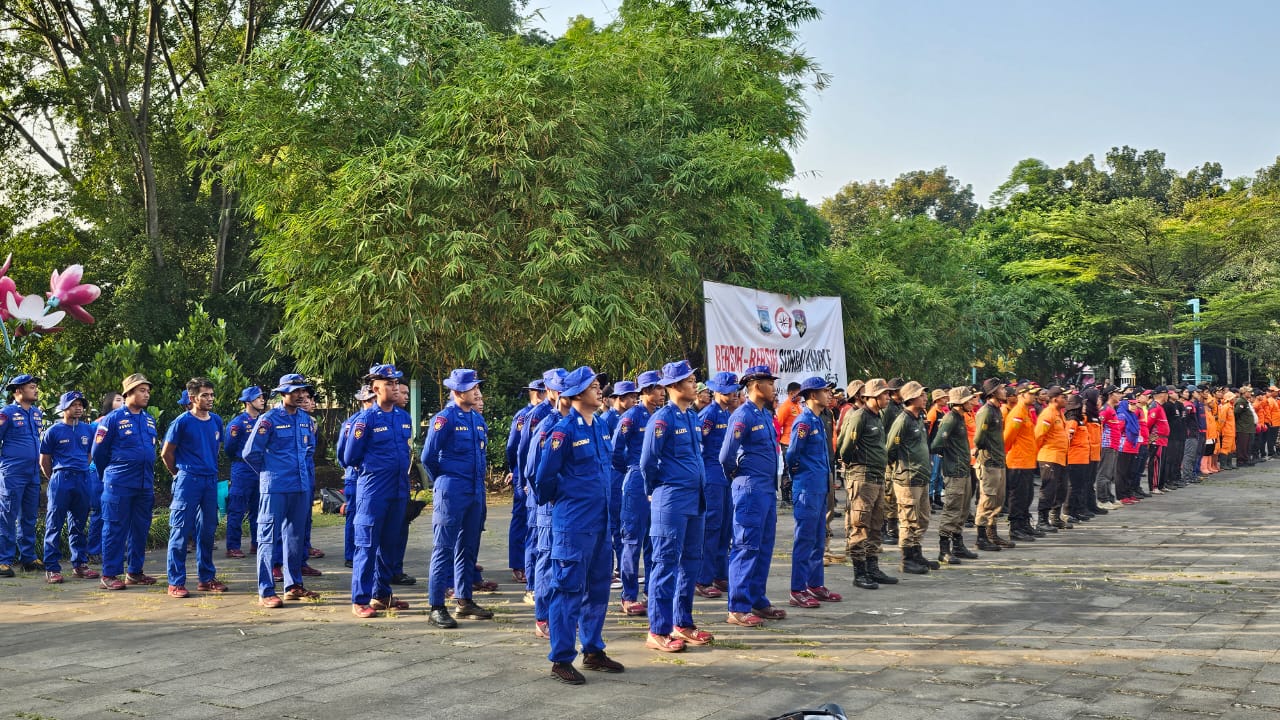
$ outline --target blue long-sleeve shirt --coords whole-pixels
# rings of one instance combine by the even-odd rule
[[[643,403],[638,403],[621,416],[617,429],[613,434],[613,445],[611,464],[614,469],[624,472],[629,468],[639,466],[644,437],[644,431],[650,420],[651,413]]]
[[[777,476],[779,461],[779,446],[772,415],[748,401],[743,403],[730,417],[729,426],[718,456],[728,478],[732,479],[743,476],[756,480],[774,480]]]
[[[553,411],[542,418],[532,432],[527,453],[522,466],[527,488],[529,492],[535,499],[536,504],[546,504],[536,492],[536,475],[543,453],[552,430],[565,416],[559,412]]]
[[[518,500],[523,496],[524,486],[519,451],[526,424],[530,415],[537,406],[533,404],[529,404],[516,412],[512,420],[504,452],[506,462],[508,470],[512,475],[512,486]]]
[[[553,409],[549,400],[543,400],[532,407],[526,417],[526,421],[523,428],[520,432],[516,454],[516,461],[520,468],[520,477],[526,493],[530,493],[530,487],[533,479],[532,474],[536,470],[536,466],[532,469],[528,466],[527,459],[530,453],[530,446],[533,442],[535,430],[544,418],[552,413]]]
[[[1124,438],[1131,446],[1136,447],[1140,444],[1141,433],[1140,424],[1140,420],[1130,407],[1129,400],[1122,400],[1117,407],[1117,414],[1124,422]]]
[[[154,467],[156,456],[158,434],[155,420],[145,409],[135,413],[130,412],[127,405],[116,409],[100,420],[95,434],[92,458],[102,477],[104,485],[122,489],[153,491],[154,486]]]
[[[202,477],[216,477],[218,470],[218,454],[221,447],[223,429],[222,420],[217,414],[211,413],[207,420],[200,420],[189,412],[183,412],[168,427],[163,441],[174,445],[174,462],[179,471],[185,474]]]
[[[403,500],[409,497],[409,475],[412,453],[412,419],[405,410],[395,406],[387,412],[376,405],[359,413],[352,418],[347,439],[341,443],[341,463],[348,468],[357,468],[357,499],[362,500]]]
[[[34,405],[29,409],[24,409],[20,404],[12,403],[0,409],[0,473],[16,472],[38,475],[38,464],[39,448],[43,419],[42,410]]]
[[[53,471],[66,470],[87,472],[89,468],[92,437],[92,430],[88,423],[78,422],[73,425],[59,421],[46,430],[40,440],[39,454],[50,456]]]
[[[309,492],[312,488],[311,471],[315,447],[315,430],[311,417],[299,408],[292,414],[281,405],[270,409],[259,417],[245,445],[242,456],[246,463],[259,475],[261,493]]]
[[[729,484],[723,467],[719,461],[719,453],[726,435],[731,412],[713,401],[698,414],[701,427],[701,445],[706,484],[710,486],[724,486]]]
[[[616,409],[612,407],[600,415],[600,419],[605,423],[605,426],[610,436],[615,432],[620,421],[621,417],[621,413]]]
[[[601,533],[606,531],[608,523],[608,502],[610,491],[608,458],[611,450],[603,422],[588,423],[575,408],[554,425],[541,457],[535,474],[534,483],[542,503],[552,503],[552,530],[557,533]],[[582,544],[555,543],[552,559],[575,559],[555,556],[557,546],[567,553]]]
[[[223,443],[223,449],[225,453],[231,460],[231,474],[233,484],[238,477],[246,477],[253,476],[256,481],[257,474],[243,460],[243,450],[257,420],[246,411],[240,413],[226,426]]]
[[[786,454],[786,464],[791,473],[793,497],[803,494],[821,495],[825,504],[829,479],[831,444],[823,421],[806,405],[793,424],[790,436],[791,441]]]
[[[335,458],[344,471],[344,482],[355,482],[359,471],[358,467],[346,464],[344,457],[346,446],[350,439],[353,424],[355,420],[364,410],[360,410],[350,416],[345,420],[340,428],[335,449]]]
[[[464,411],[454,404],[449,404],[433,418],[420,459],[433,481],[435,493],[446,492],[477,494],[483,496],[486,466],[487,426],[479,413],[474,411]]]
[[[661,511],[696,510],[700,504],[705,479],[702,458],[700,425],[695,411],[691,408],[683,411],[673,403],[659,408],[651,417],[645,429],[640,458],[640,468],[647,494],[652,495],[659,486],[668,488],[663,494]]]

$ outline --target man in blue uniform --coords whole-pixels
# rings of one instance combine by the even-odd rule
[[[531,518],[534,550],[527,562],[527,568],[532,568],[533,576],[530,581],[534,589],[526,592],[525,603],[534,605],[535,635],[543,640],[549,638],[549,608],[548,599],[552,541],[552,507],[547,504],[538,504],[532,485],[540,462],[553,428],[571,409],[570,399],[562,394],[564,380],[568,373],[563,368],[556,368],[544,373],[544,386],[552,409],[533,428],[522,470],[528,501],[534,508]]]
[[[606,656],[602,632],[608,605],[612,560],[608,531],[607,501],[609,490],[609,445],[603,424],[595,421],[594,413],[601,403],[601,391],[594,372],[588,367],[579,367],[564,379],[564,396],[573,401],[570,413],[555,425],[534,476],[533,491],[539,503],[552,506],[552,545],[549,577],[551,677],[566,684],[581,685],[586,680],[572,664],[577,654],[576,640],[581,637],[584,669],[614,673],[623,672],[623,665]]]
[[[652,415],[665,401],[665,391],[659,383],[660,375],[657,371],[648,371],[640,374],[636,382],[640,402],[623,414],[613,438],[612,469],[623,474],[620,524],[622,547],[620,562],[622,611],[627,615],[643,615],[647,613],[646,603],[640,600],[639,571],[642,552],[645,559],[646,595],[651,575],[650,504],[640,471],[640,457],[645,429]]]
[[[390,585],[415,585],[418,580],[404,572],[404,558],[407,552],[410,523],[412,519],[416,519],[416,514],[411,515],[409,503],[406,499],[406,511],[398,526],[398,531],[393,543],[391,550],[386,552],[391,575],[389,581]],[[396,405],[402,410],[408,413],[410,398],[408,383],[400,382],[397,387],[398,391]],[[492,589],[497,589],[496,583]],[[410,447],[412,442],[411,432]],[[421,507],[426,507],[424,502]]]
[[[178,599],[190,596],[185,586],[187,543],[195,535],[198,571],[198,590],[205,592],[226,592],[226,586],[215,578],[216,570],[212,558],[213,542],[218,523],[217,491],[218,455],[221,446],[223,427],[222,419],[212,411],[214,400],[214,386],[207,378],[197,377],[188,381],[186,391],[191,399],[191,409],[174,420],[167,429],[161,454],[165,467],[174,477],[170,510],[170,534],[168,546],[168,594]]]
[[[692,615],[695,577],[701,568],[703,545],[703,525],[705,476],[702,462],[701,429],[693,404],[697,394],[694,369],[684,360],[663,365],[659,383],[665,390],[668,402],[654,413],[646,427],[641,454],[640,465],[646,493],[651,499],[650,538],[653,551],[650,601],[647,608],[651,626],[645,647],[665,652],[682,652],[686,645],[706,645],[714,640],[712,634],[696,627]]]
[[[832,444],[821,417],[830,400],[827,380],[816,376],[805,379],[801,384],[800,395],[803,406],[791,429],[786,461],[792,477],[792,501],[795,524],[792,557],[792,569],[789,605],[811,609],[823,602],[839,602],[843,597],[825,588],[823,558],[827,534],[826,527],[827,496],[830,485],[830,460]]]
[[[712,400],[699,414],[702,439],[702,458],[706,481],[704,492],[706,503],[704,518],[703,558],[695,586],[695,593],[705,598],[718,599],[728,588],[728,571],[727,560],[732,531],[731,513],[732,503],[729,481],[719,461],[719,454],[728,426],[729,418],[738,405],[740,388],[736,374],[729,372],[720,372],[705,383],[713,395]]]
[[[476,555],[484,517],[487,426],[475,407],[480,398],[480,380],[473,369],[455,369],[443,383],[451,392],[451,402],[433,418],[420,459],[433,481],[433,545],[430,572],[429,598],[431,605],[429,619],[432,624],[446,628],[457,627],[456,622],[445,606],[445,591],[452,584],[455,589],[457,615],[463,617],[492,618],[492,612],[475,604],[472,599],[473,582],[476,576]]]
[[[303,584],[302,567],[305,557],[305,529],[311,509],[311,464],[315,449],[315,430],[311,418],[302,408],[312,391],[312,386],[301,374],[287,374],[271,392],[281,394],[281,403],[261,415],[257,420],[242,453],[243,460],[260,476],[260,497],[258,515],[258,575],[259,605],[269,608],[279,608],[284,603],[275,592],[272,563],[276,543],[284,546],[280,556],[286,600],[318,598],[318,593],[308,590]]]
[[[614,561],[614,571],[610,589],[621,589],[622,585],[620,577],[623,550],[621,524],[622,488],[625,476],[625,471],[610,466],[609,530]],[[623,380],[612,385],[613,406],[602,417],[602,421],[606,424],[612,448],[616,446],[622,416],[638,403],[638,388],[634,382]]]
[[[28,572],[43,570],[45,565],[36,556],[35,528],[40,489],[39,444],[43,418],[41,409],[35,405],[40,379],[24,373],[11,379],[5,389],[13,395],[13,402],[0,410],[0,577],[13,577],[15,560]]]
[[[345,519],[344,538],[344,565],[351,569],[354,565],[355,546],[354,541],[354,520],[357,497],[357,479],[359,472],[359,467],[345,465],[343,460],[346,444],[350,439],[352,426],[355,420],[361,413],[374,405],[375,396],[370,385],[363,385],[354,395],[361,408],[346,419],[340,429],[336,446],[335,457],[344,470],[344,482],[343,493],[345,501],[342,511]]]
[[[44,476],[49,477],[44,545],[44,561],[47,583],[54,584],[63,582],[61,571],[61,532],[66,525],[74,577],[86,579],[98,578],[99,574],[88,567],[86,528],[89,511],[91,486],[89,472],[92,430],[81,420],[87,404],[81,392],[71,391],[62,395],[57,409],[63,419],[45,431],[40,440],[40,466]]]
[[[230,484],[227,502],[226,558],[245,558],[242,548],[242,541],[244,518],[248,515],[251,545],[256,552],[257,511],[259,503],[259,477],[244,461],[242,456],[244,447],[256,421],[265,409],[265,398],[260,387],[253,386],[243,389],[238,399],[243,405],[243,411],[226,426],[224,449],[231,462]]]
[[[90,468],[90,515],[88,533],[88,558],[91,563],[101,563],[103,528],[101,500],[104,490],[101,473],[91,459]],[[91,432],[95,435],[101,421],[111,412],[124,405],[124,400],[121,394],[113,391],[103,394],[97,418],[90,424]]]
[[[351,424],[349,437],[343,444],[342,462],[346,467],[358,468],[355,511],[355,551],[352,578],[352,612],[356,617],[367,618],[374,616],[378,610],[407,609],[408,604],[393,597],[390,588],[392,569],[391,554],[397,551],[409,495],[409,473],[412,449],[412,425],[410,415],[398,405],[400,380],[404,375],[392,365],[382,364],[372,367],[365,378],[375,395],[375,404],[355,416]]]
[[[786,611],[772,606],[766,595],[766,586],[776,535],[776,492],[781,463],[780,448],[772,415],[765,408],[775,397],[775,377],[767,366],[752,366],[743,373],[742,380],[747,395],[746,400],[732,415],[719,455],[719,460],[732,484],[733,514],[733,546],[730,552],[728,613],[727,622],[748,627],[759,626],[765,619],[785,619]]]
[[[519,445],[523,432],[531,414],[545,396],[544,381],[538,378],[522,389],[528,393],[528,404],[517,411],[512,421],[505,449],[505,458],[509,471],[507,481],[512,490],[513,498],[511,519],[509,524],[508,541],[509,567],[516,583],[527,583],[525,559],[527,541],[530,530],[528,523],[527,499],[520,467]]]
[[[150,399],[151,383],[144,375],[136,373],[124,378],[122,390],[124,405],[109,414],[100,422],[95,434],[92,457],[103,479],[103,558],[101,584],[107,590],[122,590],[132,584],[151,585],[157,581],[142,572],[147,538],[151,524],[154,501],[154,468],[158,440],[155,420],[146,409]],[[119,578],[125,568],[125,551],[128,547],[127,571],[123,580]]]

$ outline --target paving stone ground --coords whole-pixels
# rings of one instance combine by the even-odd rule
[[[616,613],[617,591],[605,632],[609,654],[627,665],[624,675],[589,674],[586,687],[565,687],[547,678],[546,644],[531,635],[532,614],[505,570],[505,525],[509,506],[493,505],[481,555],[487,577],[502,582],[501,591],[476,598],[499,613],[493,622],[462,620],[459,630],[439,631],[425,621],[425,582],[402,594],[413,606],[389,618],[358,621],[349,612],[349,572],[341,561],[341,529],[317,527],[313,538],[330,556],[312,563],[326,573],[309,584],[325,598],[268,612],[254,605],[252,560],[217,560],[232,593],[170,600],[161,587],[109,593],[84,580],[48,587],[34,574],[0,582],[0,717],[37,718],[490,718],[766,718],[798,707],[836,700],[854,717],[900,720],[1138,718],[1195,720],[1280,717],[1280,605],[1276,601],[1280,461],[1272,461],[1126,508],[1056,536],[871,592],[853,589],[848,565],[828,567],[828,585],[847,598],[753,630],[726,625],[724,601],[697,600],[697,622],[717,634],[717,644],[672,657],[643,649],[645,625]],[[769,589],[775,604],[786,605],[791,522],[783,516]],[[413,524],[408,571],[424,577],[430,539],[429,515]],[[146,570],[163,575],[163,553],[149,553]],[[882,564],[896,566],[896,550]]]

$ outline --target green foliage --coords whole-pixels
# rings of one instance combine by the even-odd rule
[[[278,350],[298,356],[301,370],[331,373],[379,358],[421,368],[480,362],[519,348],[573,355],[591,363],[621,357],[644,364],[700,345],[701,278],[746,279],[766,250],[781,183],[793,172],[784,148],[801,135],[803,78],[817,76],[809,60],[789,49],[788,23],[807,14],[808,3],[789,3],[762,19],[747,12],[754,4],[627,4],[620,21],[600,31],[584,21],[549,48],[495,38],[457,12],[433,2],[363,2],[333,36],[294,32],[258,49],[248,64],[217,76],[189,113],[192,147],[205,153],[251,209],[261,239],[256,252],[268,300],[284,309],[284,328],[275,338]]]

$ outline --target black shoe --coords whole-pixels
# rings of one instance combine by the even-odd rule
[[[1024,530],[1021,526],[1010,528],[1009,536],[1013,541],[1028,542],[1033,542],[1036,540],[1036,536],[1028,530]]]
[[[998,552],[1001,548],[996,544],[990,541],[988,536],[986,527],[979,527],[976,545],[979,550],[990,552]]]
[[[570,663],[553,663],[550,675],[553,678],[564,684],[575,685],[583,685],[586,681],[584,676]]]
[[[459,600],[455,611],[458,617],[470,617],[480,619],[489,619],[493,618],[494,614],[491,610],[486,609],[476,604],[470,599]]]
[[[15,573],[11,566],[7,564],[0,564],[0,577],[7,578],[11,578],[15,577]]]
[[[431,624],[444,629],[453,629],[458,627],[457,621],[453,617],[446,608],[438,606],[431,608],[428,619]]]
[[[42,561],[38,559],[30,561],[24,561],[21,563],[22,567],[25,572],[44,572],[45,567]]]
[[[402,573],[394,576],[387,582],[393,585],[399,585],[403,586],[416,584],[416,578],[412,576]]]
[[[871,590],[879,589],[878,583],[867,574],[867,562],[864,560],[853,560],[855,574],[853,583],[855,587]]]
[[[971,551],[965,545],[962,536],[958,534],[951,537],[951,553],[956,557],[966,559],[978,559],[978,554]]]
[[[345,560],[343,565],[347,568],[353,568],[353,561],[351,560]]]
[[[1109,510],[1099,507],[1094,508],[1090,508],[1090,512],[1094,515],[1097,516],[1109,514]]]
[[[917,546],[912,547],[904,548],[902,552],[902,559],[900,567],[901,571],[905,573],[922,575],[929,573],[929,567],[920,560],[916,559],[921,549]]]
[[[599,653],[585,653],[583,657],[583,668],[587,670],[597,671],[611,673],[619,673],[624,672],[625,668],[622,664],[608,657],[603,651]]]
[[[944,535],[940,535],[939,540],[939,547],[938,562],[950,565],[956,565],[961,564],[961,560],[954,553],[952,549],[952,538]]]
[[[867,575],[872,579],[879,584],[897,584],[899,580],[884,573],[880,568],[878,562],[878,556],[872,556],[867,559]]]
[[[975,524],[973,520],[966,520],[964,524],[965,529],[966,528],[974,528]]]

